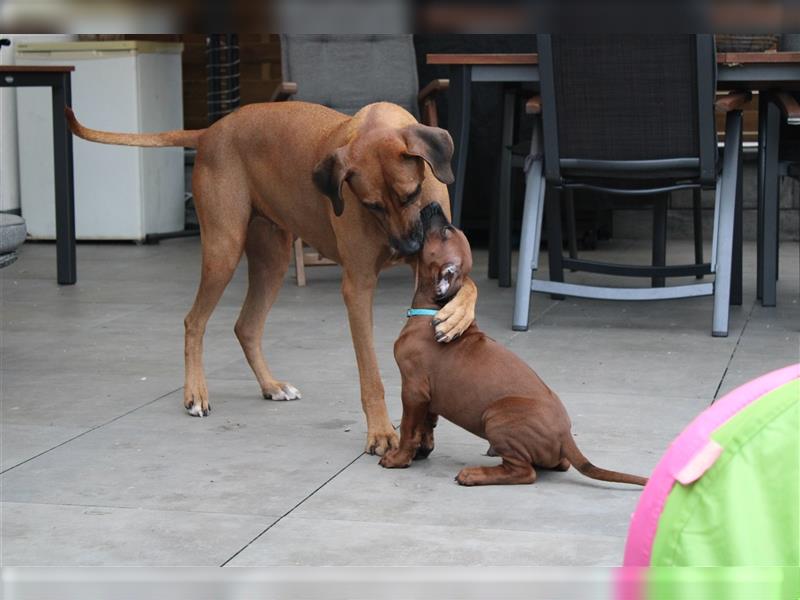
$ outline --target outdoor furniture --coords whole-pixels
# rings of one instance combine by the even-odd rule
[[[426,125],[438,126],[438,118],[435,101],[438,93],[447,89],[449,81],[438,78],[419,90],[413,35],[281,35],[282,74],[283,80],[276,91],[272,101],[300,100],[322,104],[341,112],[351,115],[370,103],[387,101],[399,104]],[[304,251],[302,239],[295,240],[295,263],[298,285],[305,285],[304,267],[319,264],[334,264],[316,253]]]
[[[539,83],[538,55],[534,53],[510,54],[432,54],[426,56],[428,64],[448,65],[450,69],[450,115],[448,127],[455,144],[454,161],[455,182],[451,187],[451,202],[454,223],[459,223],[466,166],[471,105],[470,99],[471,83],[476,82]],[[800,52],[730,52],[717,54],[717,85],[722,90],[739,89],[758,90],[762,93],[773,89],[800,90]],[[766,153],[773,153],[771,138],[779,124],[779,114],[776,110],[768,120],[760,112],[759,129],[759,215],[763,217],[765,211],[777,219],[777,186],[769,182],[778,181],[771,177],[765,177],[765,169],[773,163],[766,160]],[[776,279],[777,266],[770,256],[763,252],[764,241],[762,236],[758,244],[759,281]],[[774,305],[774,295],[770,297],[773,286],[767,286],[767,296],[762,299],[765,306]],[[734,264],[741,260],[740,248],[735,245]],[[765,111],[768,103],[760,103],[760,111]],[[736,231],[738,236],[742,224],[737,220]],[[772,222],[767,217],[763,222]]]
[[[712,336],[727,336],[734,240],[734,224],[741,167],[741,107],[749,98],[749,93],[734,93],[717,102],[716,108],[727,113],[724,164],[719,172],[714,121],[715,70],[713,40],[710,35],[624,36],[623,43],[615,36],[538,36],[541,97],[528,101],[529,112],[542,115],[542,128],[535,127],[528,160],[525,203],[513,322],[514,330],[528,330],[531,291],[599,299],[649,300],[714,295]],[[670,266],[618,265],[585,260],[569,260],[565,265],[585,271],[626,276],[669,277],[716,273],[714,282],[650,288],[612,288],[560,282],[560,245],[551,240],[558,252],[551,252],[551,282],[533,278],[537,267],[545,188],[585,189],[630,196],[663,194],[678,189],[716,188],[715,222],[711,263]],[[659,73],[658,87],[642,73]],[[558,222],[558,212],[550,209],[548,217],[551,224]],[[560,226],[551,225],[551,234],[560,237]]]
[[[499,287],[511,287],[512,223],[511,172],[513,168],[523,168],[530,141],[513,144],[519,91],[508,87],[504,92],[503,128],[501,137],[499,189],[493,206],[489,253],[489,278],[497,278]],[[653,219],[653,264],[663,266],[666,254],[667,209],[671,194],[667,193],[656,197],[654,204]],[[562,201],[566,218],[567,242],[570,260],[578,258],[574,195],[572,190],[564,190]],[[703,263],[703,241],[701,191],[695,188],[692,199],[695,264]],[[665,283],[663,277],[653,277],[653,287],[663,287]],[[548,251],[552,253],[559,250],[560,236],[555,246],[548,242]],[[556,208],[559,218],[561,214],[560,208]],[[703,275],[698,273],[697,278],[701,279]]]
[[[76,281],[76,264],[72,137],[69,131],[64,112],[64,108],[71,105],[71,76],[74,66],[51,66],[43,67],[11,65],[0,67],[0,87],[50,87],[52,91],[52,107],[54,150],[57,271],[57,282],[63,285],[73,285]]]
[[[759,167],[759,192],[762,197],[758,213],[758,235],[757,258],[758,264],[757,297],[761,299],[763,306],[775,306],[777,302],[778,258],[780,223],[780,176],[784,175],[800,180],[800,132],[796,126],[800,124],[800,107],[795,94],[778,90],[762,94],[760,99],[759,128],[766,129]]]

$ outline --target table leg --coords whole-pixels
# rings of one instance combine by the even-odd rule
[[[516,91],[512,89],[506,89],[504,96],[504,111],[503,115],[500,169],[501,189],[497,199],[499,203],[497,216],[498,224],[497,242],[498,268],[498,282],[500,287],[511,287],[512,283],[511,272],[511,230],[512,226],[511,209],[512,205],[511,196],[512,155],[510,148],[513,143],[515,124]]]
[[[71,105],[71,78],[69,73],[61,75],[52,90],[55,190],[57,270],[58,284],[71,285],[76,282],[76,259],[75,236],[72,136],[69,131],[64,113],[64,107]]]
[[[776,248],[778,213],[778,153],[780,129],[780,110],[774,102],[765,101],[764,105],[763,127],[760,132],[764,137],[760,144],[764,155],[760,162],[763,178],[761,186],[762,197],[758,199],[761,218],[760,230],[761,238],[759,245],[761,253],[760,263],[761,269],[762,306],[776,306],[777,254]]]
[[[449,90],[448,128],[454,142],[454,153],[453,160],[455,167],[455,181],[449,187],[451,202],[452,223],[457,227],[461,227],[461,216],[463,204],[463,194],[468,150],[471,103],[471,65],[457,65],[452,68]]]

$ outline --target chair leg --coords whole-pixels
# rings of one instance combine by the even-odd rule
[[[561,219],[561,210],[558,191],[551,187],[545,191],[545,208],[548,232],[548,247],[549,275],[550,281],[564,282],[563,269]],[[566,297],[559,294],[551,294],[551,298],[555,300],[562,300]]]
[[[512,329],[516,331],[527,331],[529,327],[529,318],[531,299],[531,283],[538,261],[538,249],[540,242],[542,208],[545,183],[542,173],[542,159],[535,159],[526,173],[526,185],[519,255],[514,308],[512,323]]]
[[[567,223],[568,241],[568,252],[571,259],[578,259],[577,243],[576,220],[574,198],[574,191],[570,189],[564,190],[564,198],[565,216]],[[571,271],[575,271],[573,268]]]
[[[303,242],[301,238],[297,238],[294,243],[295,272],[296,272],[297,284],[300,288],[306,286],[306,279],[304,257]]]
[[[702,218],[702,190],[696,187],[693,191],[692,205],[693,203],[693,223],[695,264],[703,264],[703,241]],[[703,279],[704,275],[698,274],[695,279]]]
[[[734,228],[739,158],[741,153],[741,111],[732,111],[727,114],[724,159],[720,185],[719,205],[719,218],[716,267],[714,286],[714,305],[712,327],[712,336],[717,337],[727,337],[729,326],[729,307],[730,299]]]
[[[653,216],[653,235],[652,264],[655,266],[666,266],[666,238],[667,216],[667,207],[670,196],[668,193],[656,197]],[[665,287],[665,278],[658,276],[652,278],[652,287]]]
[[[743,152],[738,152],[738,161],[736,166],[737,172],[736,197],[734,221],[733,246],[732,267],[730,301],[731,305],[742,306],[743,274]]]

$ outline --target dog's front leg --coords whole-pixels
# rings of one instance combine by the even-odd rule
[[[397,447],[399,441],[388,415],[384,397],[384,392],[373,342],[373,304],[374,292],[377,281],[377,275],[352,274],[345,271],[343,278],[342,291],[347,310],[352,337],[359,371],[362,407],[366,415],[368,431],[365,451],[371,454],[383,455],[388,449]]]
[[[457,338],[471,325],[475,317],[475,309],[477,298],[477,286],[470,278],[466,278],[456,295],[443,307],[437,313],[434,319],[436,340],[445,343]]]
[[[379,464],[387,468],[404,468],[409,466],[422,446],[426,432],[431,432],[436,421],[429,420],[429,395],[404,380],[402,393],[403,405],[403,412],[400,429],[401,433],[400,445],[398,449],[391,450],[384,455]]]

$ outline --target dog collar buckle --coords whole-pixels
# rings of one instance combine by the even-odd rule
[[[433,309],[429,309],[411,308],[407,310],[407,317],[420,316],[435,316],[439,310]]]

